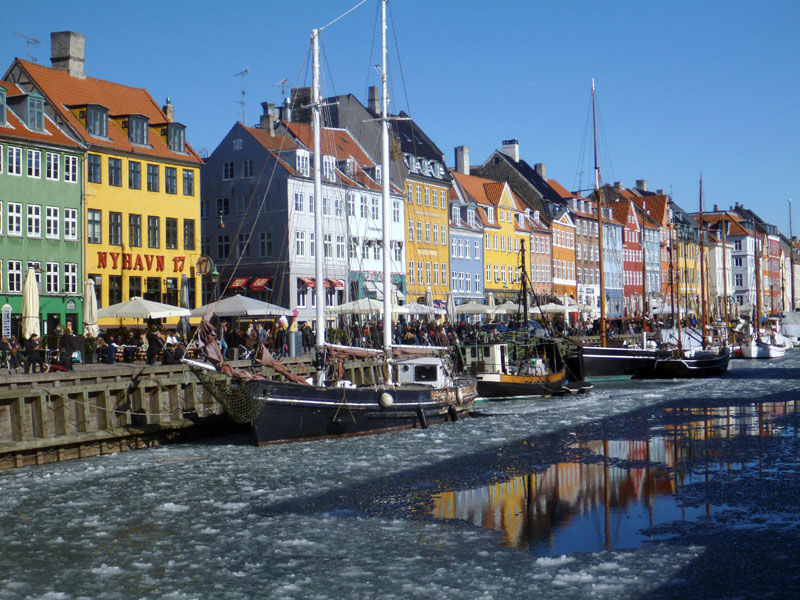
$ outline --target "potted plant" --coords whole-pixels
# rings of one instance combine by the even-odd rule
[[[85,352],[83,356],[83,361],[87,364],[91,364],[95,362],[96,348],[96,339],[91,336],[85,336]]]

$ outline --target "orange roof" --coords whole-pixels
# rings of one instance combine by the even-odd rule
[[[21,120],[11,108],[6,106],[6,124],[0,127],[0,137],[34,141],[50,144],[65,146],[78,149],[79,145],[76,141],[66,136],[45,114],[44,123],[44,131],[40,132],[29,129],[25,123]],[[8,92],[6,97],[13,97],[23,94],[15,84],[2,81],[2,87]]]
[[[507,184],[504,182],[500,182],[472,175],[466,175],[455,171],[451,171],[453,178],[460,187],[480,205],[490,206],[493,207],[497,206],[502,196],[502,193]]]
[[[90,77],[83,79],[72,77],[68,72],[46,67],[17,58],[18,63],[30,76],[34,83],[84,140],[94,146],[125,152],[161,158],[201,163],[202,161],[188,143],[185,146],[187,152],[181,153],[170,150],[159,135],[154,135],[152,130],[148,136],[149,146],[133,145],[128,139],[128,134],[115,124],[109,123],[108,130],[109,139],[101,139],[90,135],[80,120],[68,108],[93,104],[107,108],[110,118],[119,117],[133,114],[140,114],[148,118],[150,125],[166,124],[169,120],[145,88],[136,88]]]
[[[352,157],[362,168],[374,166],[375,162],[361,147],[354,139],[346,129],[332,128],[323,128],[320,138],[322,154],[335,156],[339,160],[344,160]],[[311,125],[304,123],[282,121],[282,124],[308,149],[313,149],[313,134]]]
[[[570,192],[560,184],[557,180],[553,179],[548,179],[547,182],[556,193],[562,198],[571,198],[576,196]]]
[[[258,128],[246,127],[246,130],[266,149],[279,151],[282,150],[293,150],[299,147],[291,137],[278,134],[270,135],[269,130]]]

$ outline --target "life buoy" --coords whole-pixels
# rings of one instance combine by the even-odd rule
[[[379,399],[379,403],[382,408],[386,409],[390,408],[393,404],[393,397],[389,393],[385,392],[380,395]]]

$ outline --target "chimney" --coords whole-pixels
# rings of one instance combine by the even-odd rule
[[[614,182],[613,186],[615,189],[620,190],[622,189],[622,185],[620,181],[616,181],[618,182]]]
[[[647,181],[644,179],[639,179],[637,180],[636,181],[636,188],[643,191],[647,191]]]
[[[714,213],[719,212],[717,203],[716,205],[715,203],[713,206],[713,211]]]
[[[312,98],[312,92],[310,87],[305,87],[301,88],[296,88],[291,90],[291,121],[300,123],[311,124],[312,118],[311,104]]]
[[[455,154],[456,172],[467,175],[470,175],[469,166],[469,146],[457,146],[455,149]]]
[[[282,121],[291,122],[292,118],[292,113],[290,99],[285,97],[281,111],[280,118]]]
[[[376,115],[381,115],[381,100],[378,86],[370,86],[368,89],[368,105],[367,107],[369,111]]]
[[[274,136],[274,123],[273,119],[274,113],[274,103],[268,102],[261,102],[263,113],[260,118],[260,128],[269,131],[270,136]]]
[[[51,32],[51,64],[53,68],[68,72],[70,76],[85,80],[84,65],[84,60],[85,38],[84,34],[70,31]]]
[[[168,122],[174,122],[174,106],[171,104],[171,100],[168,96],[166,99],[166,104],[161,107],[166,116]]]
[[[544,163],[538,163],[534,165],[535,172],[541,177],[546,180],[546,164]]]
[[[659,195],[665,195],[665,193],[663,189],[657,189],[656,192]]]
[[[515,138],[508,140],[503,140],[502,145],[502,152],[517,162],[519,161],[519,141]]]

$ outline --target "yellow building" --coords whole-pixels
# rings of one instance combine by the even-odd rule
[[[477,203],[478,215],[484,229],[484,285],[486,293],[493,293],[496,304],[509,300],[514,301],[518,298],[520,277],[521,259],[520,249],[523,241],[527,243],[530,233],[521,216],[521,203],[517,201],[507,182],[500,182],[452,171],[454,183],[459,186],[462,196],[474,199]]]
[[[448,215],[449,183],[443,164],[432,160],[406,155],[406,162],[409,167],[409,174],[406,180],[406,208],[405,212],[406,226],[406,258],[408,269],[406,277],[407,289],[406,298],[408,302],[424,301],[425,294],[430,288],[434,300],[445,300],[449,289]]]
[[[146,90],[88,77],[83,72],[83,35],[70,32],[52,33],[52,68],[16,59],[6,78],[43,95],[56,112],[50,116],[88,148],[84,157],[84,224],[85,240],[84,273],[95,281],[98,304],[102,307],[138,296],[175,305],[179,303],[181,286],[186,284],[191,308],[198,304],[201,285],[194,268],[200,253],[200,208],[199,171],[203,161],[185,141],[185,126],[173,121],[173,107],[168,103],[160,108]],[[100,325],[119,325],[120,321],[101,320]]]

